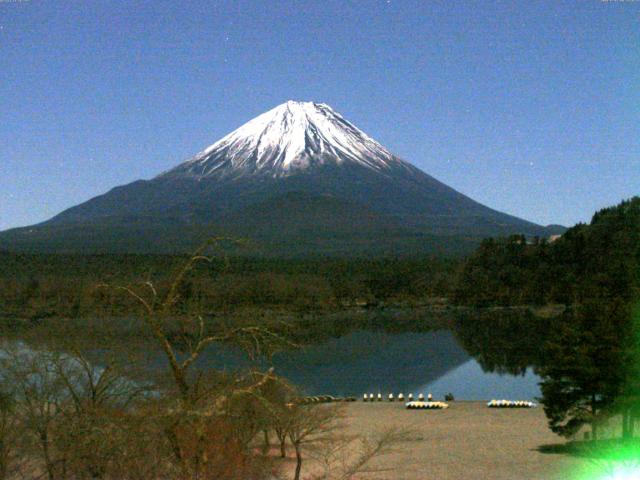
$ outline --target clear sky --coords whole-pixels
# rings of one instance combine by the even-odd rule
[[[260,113],[290,99],[325,102],[399,156],[460,191],[489,206],[542,224],[587,221],[595,210],[640,193],[640,1],[636,0],[374,1],[323,0],[319,1],[91,0],[0,0],[0,230],[35,223],[121,184],[152,176],[172,167]]]

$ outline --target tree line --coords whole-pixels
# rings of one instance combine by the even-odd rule
[[[548,325],[544,341],[540,341],[536,364],[537,370],[542,379],[541,388],[545,411],[552,431],[569,437],[574,436],[586,424],[591,425],[591,436],[598,438],[599,428],[613,418],[619,418],[623,438],[633,437],[635,425],[640,415],[640,258],[640,198],[636,197],[594,214],[590,223],[575,225],[554,242],[528,240],[521,236],[485,240],[476,252],[464,264],[453,297],[460,303],[477,306],[562,303],[568,307],[567,313]]]
[[[267,308],[297,311],[318,310],[332,310],[355,306],[371,306],[387,302],[423,303],[446,297],[454,281],[459,261],[434,258],[334,259],[278,260],[238,257],[226,259],[220,255],[209,263],[198,265],[181,286],[180,308],[184,311],[216,311],[247,308]],[[159,288],[167,288],[173,276],[188,256],[154,255],[80,255],[24,254],[0,252],[0,317],[39,318],[68,318],[101,315],[126,315],[134,304],[131,299],[116,295],[101,287],[106,283],[128,283],[153,280]]]

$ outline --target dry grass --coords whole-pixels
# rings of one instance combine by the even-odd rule
[[[349,405],[346,411],[347,434],[371,434],[394,426],[413,429],[415,438],[399,447],[397,451],[377,460],[394,469],[393,473],[380,474],[377,478],[424,480],[430,479],[445,480],[488,479],[497,480],[562,479],[569,478],[568,473],[584,467],[585,460],[556,454],[542,453],[538,451],[539,446],[562,443],[563,439],[554,434],[548,429],[542,408],[528,409],[490,409],[480,402],[452,402],[449,409],[441,411],[405,410],[403,403],[366,403],[358,402]]]

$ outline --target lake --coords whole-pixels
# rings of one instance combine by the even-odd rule
[[[306,347],[299,351],[281,352],[275,355],[271,362],[277,373],[287,378],[309,395],[325,394],[362,397],[363,393],[381,393],[386,397],[390,393],[433,394],[435,398],[441,398],[450,391],[458,400],[487,400],[493,398],[525,399],[532,400],[539,396],[538,378],[529,367],[522,375],[502,374],[484,371],[480,364],[465,351],[453,332],[447,330],[395,333],[359,330],[322,343]],[[199,365],[218,368],[233,369],[248,365],[240,352],[225,348],[218,348],[205,353]]]
[[[330,321],[322,317],[310,321],[318,330],[309,330],[307,345],[299,349],[276,353],[270,361],[262,360],[257,366],[263,369],[273,366],[277,374],[286,378],[308,395],[354,396],[360,399],[364,393],[382,394],[385,398],[391,393],[431,394],[438,399],[451,392],[457,400],[488,400],[494,398],[533,400],[540,396],[539,381],[531,367],[544,361],[541,347],[545,342],[550,323],[554,321],[531,317],[517,311],[483,312],[473,310],[444,322],[419,314],[412,317],[374,314],[356,316],[349,314]],[[248,359],[239,349],[214,344],[204,351],[197,363],[197,367],[230,370],[241,369],[250,365]],[[142,356],[135,362],[144,369],[164,370],[165,359],[155,343],[136,344],[134,339],[123,335],[115,340],[121,350],[139,352]],[[99,366],[103,360],[104,345],[89,347],[92,361]]]

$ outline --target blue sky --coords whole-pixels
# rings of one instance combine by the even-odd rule
[[[640,193],[640,0],[529,1],[272,1],[0,0],[0,230],[35,223],[121,184],[152,176],[172,167],[260,113],[290,99],[325,102],[398,155],[456,189],[489,206],[542,224],[587,221],[595,210]]]

